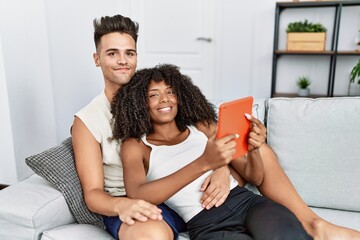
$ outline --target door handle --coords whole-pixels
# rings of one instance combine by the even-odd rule
[[[199,37],[197,38],[196,39],[196,40],[201,41],[205,41],[210,43],[211,41],[212,43],[212,39],[211,38]]]

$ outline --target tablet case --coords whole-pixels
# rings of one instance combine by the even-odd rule
[[[247,97],[228,102],[222,103],[219,108],[218,121],[218,127],[217,134],[216,138],[220,138],[227,135],[237,133],[239,136],[239,138],[235,139],[236,143],[236,152],[233,156],[233,159],[237,158],[244,155],[248,152],[248,134],[250,130],[250,121],[245,117],[245,113],[252,114],[253,97],[249,96]]]

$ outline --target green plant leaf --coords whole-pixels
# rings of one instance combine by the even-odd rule
[[[354,83],[357,78],[359,78],[358,80],[358,84],[360,84],[360,58],[359,60],[356,65],[355,65],[351,71],[350,78],[350,83]]]
[[[311,83],[310,79],[308,78],[310,77],[302,76],[298,78],[297,83],[298,87],[304,89],[306,89]]]
[[[320,23],[311,23],[306,19],[302,22],[303,21],[293,22],[289,23],[287,27],[286,32],[325,32],[328,30]]]

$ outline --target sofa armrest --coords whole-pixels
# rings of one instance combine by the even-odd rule
[[[69,209],[62,194],[49,183],[37,175],[35,174],[25,179],[0,191],[0,239],[40,239],[39,237],[42,232],[46,230],[61,226],[66,224],[75,223],[75,219]]]

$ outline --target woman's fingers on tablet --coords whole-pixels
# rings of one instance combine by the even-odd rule
[[[264,124],[259,120],[254,117],[252,117],[252,118],[248,120],[251,122],[250,127],[251,127],[251,131],[256,133],[257,134],[266,136],[267,129],[266,128]]]
[[[218,139],[219,143],[224,144],[225,144],[233,140],[234,140],[240,136],[237,134],[230,134],[228,135],[227,135],[223,137]]]
[[[236,153],[236,144],[235,139],[239,137],[238,134],[230,134],[216,140],[216,148],[224,154],[224,156],[227,156],[231,158],[232,155]]]
[[[258,126],[254,126],[256,127],[253,127],[249,134],[248,144],[249,143],[254,148],[259,148],[264,142],[265,144],[266,134],[266,127],[265,130]]]

